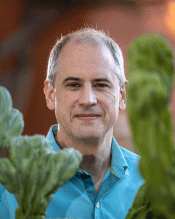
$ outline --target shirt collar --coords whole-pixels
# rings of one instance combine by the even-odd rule
[[[55,152],[57,152],[61,150],[59,146],[58,145],[55,140],[55,136],[57,132],[58,128],[58,125],[55,125],[51,126],[51,127],[46,137],[49,142],[49,146],[52,147]]]
[[[114,137],[112,137],[112,142],[111,149],[112,154],[111,167],[110,169],[111,173],[115,175],[116,177],[121,178],[125,175],[129,175],[128,166],[128,165],[121,150],[121,149],[116,141]],[[61,150],[57,143],[56,144],[55,138],[56,132],[57,134],[58,125],[53,125],[50,129],[46,137],[47,138],[49,142],[49,146],[52,147],[55,152],[57,152],[60,150]]]
[[[111,166],[111,170],[110,168],[111,173],[118,177],[118,178],[122,178],[124,174],[129,176],[128,165],[125,159],[121,149],[118,144],[114,137],[112,137],[112,142],[111,149],[112,155]]]

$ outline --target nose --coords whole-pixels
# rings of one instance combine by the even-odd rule
[[[83,106],[90,107],[88,106],[93,106],[97,104],[97,99],[94,91],[92,87],[91,86],[91,85],[84,87],[81,91],[79,99],[79,104]]]

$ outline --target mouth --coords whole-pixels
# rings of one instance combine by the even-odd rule
[[[80,114],[76,115],[76,118],[80,120],[87,121],[91,121],[96,119],[99,118],[99,115],[95,114]]]

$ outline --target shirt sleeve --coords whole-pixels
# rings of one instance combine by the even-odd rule
[[[0,184],[0,218],[3,219],[10,219],[12,218],[10,214],[9,206],[6,192],[5,188],[3,187],[1,183]]]

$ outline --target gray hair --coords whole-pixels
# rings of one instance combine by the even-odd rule
[[[62,49],[66,44],[68,42],[74,39],[77,44],[85,42],[87,43],[88,42],[95,46],[99,46],[103,44],[107,45],[111,52],[115,61],[117,69],[119,69],[114,71],[117,75],[119,80],[120,87],[123,87],[126,81],[124,70],[124,66],[122,53],[118,45],[109,37],[102,31],[97,30],[90,28],[84,28],[77,31],[68,34],[62,37],[61,38],[61,39],[57,41],[55,45],[52,49],[50,53],[49,62],[48,60],[47,76],[46,80],[48,80],[51,86],[54,87],[56,78],[56,75],[59,69],[59,56]]]

